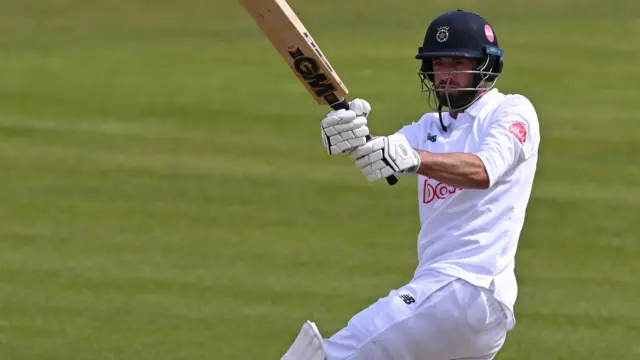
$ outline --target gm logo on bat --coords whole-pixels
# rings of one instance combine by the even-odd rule
[[[294,47],[287,51],[294,61],[293,65],[295,70],[305,81],[312,89],[316,96],[324,98],[328,104],[333,104],[339,101],[339,100],[335,94],[336,88],[329,80],[326,75],[320,72],[320,67],[316,59],[306,56],[299,47]]]

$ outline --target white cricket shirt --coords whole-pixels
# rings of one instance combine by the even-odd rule
[[[490,179],[490,188],[481,190],[456,188],[418,174],[418,198],[421,229],[418,238],[418,252],[419,262],[414,278],[435,273],[463,279],[475,285],[493,290],[495,297],[509,309],[509,329],[515,325],[513,310],[517,295],[517,285],[514,269],[516,250],[533,184],[537,163],[540,138],[537,114],[531,102],[524,96],[503,94],[493,88],[454,120],[447,112],[442,114],[447,133],[441,127],[437,113],[424,114],[419,121],[406,126],[397,132],[405,135],[413,149],[439,153],[465,152],[478,155],[485,165]]]

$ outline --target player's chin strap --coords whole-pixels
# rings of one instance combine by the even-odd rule
[[[443,106],[444,105],[440,104],[438,106],[438,111],[439,119],[441,127],[445,133],[446,131],[447,133],[447,128],[444,124],[442,117],[442,110]]]

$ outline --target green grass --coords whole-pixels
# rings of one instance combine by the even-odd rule
[[[396,187],[368,183],[346,158],[325,156],[316,126],[328,109],[316,105],[237,2],[217,0],[149,1],[5,0],[0,15],[0,267],[0,358],[13,360],[278,359],[305,319],[315,319],[326,336],[339,329],[357,311],[410,279],[416,263],[417,214],[414,181],[405,179]],[[518,323],[497,359],[597,360],[640,358],[640,269],[638,164],[640,120],[638,111],[640,5],[634,0],[617,0],[614,7],[602,1],[543,0],[534,5],[529,1],[458,1],[451,3],[381,0],[308,2],[290,1],[355,97],[364,97],[374,106],[369,125],[375,133],[387,134],[427,112],[425,96],[420,93],[414,56],[430,18],[445,10],[461,7],[481,12],[492,22],[505,52],[505,73],[498,84],[501,91],[526,94],[538,108],[542,137],[539,168],[517,259],[520,292],[516,309]]]

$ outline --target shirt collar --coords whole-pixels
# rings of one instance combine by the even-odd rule
[[[455,121],[461,118],[466,116],[472,119],[476,118],[484,107],[493,101],[493,99],[498,95],[498,90],[494,88],[488,91],[481,96],[470,106],[461,113],[459,113],[457,119],[452,118],[449,112],[447,112],[442,114],[443,120],[444,125],[448,127]]]
[[[484,94],[475,102],[462,113],[465,114],[473,118],[477,117],[482,109],[494,99],[498,92],[496,88],[490,90]]]

